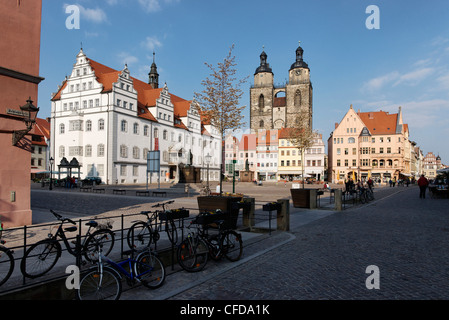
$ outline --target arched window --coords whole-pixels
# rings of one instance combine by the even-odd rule
[[[87,120],[86,123],[86,131],[92,131],[92,122],[91,120]]]
[[[166,140],[168,139],[168,134],[167,130],[164,130],[163,133],[163,139]]]
[[[298,89],[295,94],[294,101],[294,105],[297,106],[301,106],[301,93],[299,89]]]
[[[60,130],[59,129],[60,134],[64,134],[65,132],[65,125],[64,124],[60,124],[59,128]]]
[[[355,143],[355,138],[353,137],[349,137],[348,139],[348,143],[352,144]]]
[[[259,112],[262,113],[263,113],[264,109],[264,97],[262,93],[259,97]]]
[[[59,157],[65,157],[65,148],[64,146],[60,146],[59,149]]]
[[[104,130],[104,119],[100,119],[98,122],[98,130],[100,131]]]
[[[123,132],[127,132],[127,122],[126,120],[122,120],[121,123],[121,131]]]
[[[123,158],[127,158],[128,156],[128,149],[126,145],[121,145],[120,148],[120,156]]]
[[[140,149],[137,147],[133,147],[133,158],[135,159],[139,159],[140,157]]]
[[[99,144],[97,147],[97,156],[100,157],[104,157],[105,147],[104,149],[104,144]]]
[[[136,123],[134,123],[133,128],[133,133],[135,134],[139,134],[139,125]]]
[[[87,157],[91,157],[92,155],[92,145],[86,145],[85,150],[85,156]]]

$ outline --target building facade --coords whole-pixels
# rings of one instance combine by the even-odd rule
[[[1,164],[0,171],[1,186],[0,191],[0,219],[5,227],[11,227],[32,224],[32,212],[30,208],[30,174],[31,148],[34,128],[17,141],[12,143],[12,138],[16,132],[27,129],[24,120],[24,116],[19,107],[25,105],[29,98],[37,107],[38,95],[38,84],[44,79],[39,76],[42,0],[23,0],[19,1],[2,1],[0,13],[0,28],[1,32],[0,51],[0,157]]]
[[[304,151],[304,161],[300,149],[293,145],[288,138],[288,129],[279,130],[278,174],[278,179],[290,181],[300,180],[304,177],[306,179],[310,178],[316,181],[324,181],[325,165],[325,148],[321,134],[317,134],[314,138],[312,147],[308,148]]]
[[[442,164],[441,159],[439,155],[436,155],[432,152],[428,152],[423,159],[423,174],[429,179],[435,179],[437,175],[437,170],[438,170],[444,167]]]
[[[309,126],[312,130],[313,98],[313,90],[310,78],[310,70],[307,63],[303,59],[303,50],[300,45],[296,50],[296,60],[291,66],[289,72],[289,79],[287,83],[282,85],[275,85],[273,72],[267,61],[267,54],[263,51],[260,56],[260,65],[256,70],[254,76],[254,83],[250,89],[250,127],[252,130],[267,129],[265,130],[287,128],[293,126],[297,115],[301,111],[307,113],[309,118]]]
[[[87,57],[81,48],[77,56],[70,76],[65,79],[52,98],[51,124],[52,155],[57,165],[64,157],[68,160],[76,158],[82,167],[81,177],[92,176],[100,177],[107,184],[151,183],[156,181],[193,182],[206,179],[206,171],[205,156],[209,154],[212,158],[209,167],[209,180],[218,180],[221,160],[221,140],[219,132],[204,120],[195,101],[183,99],[171,93],[166,84],[160,88],[156,66],[153,60],[148,83],[132,77],[130,71],[126,65],[119,71],[103,65]],[[147,158],[150,151],[159,151],[160,172],[147,173]]]
[[[356,112],[352,105],[340,123],[335,124],[335,128],[328,140],[328,168],[329,181],[336,182],[342,182],[347,179],[362,180],[371,177],[379,181],[385,182],[395,178],[411,177],[411,146],[409,135],[408,124],[403,124],[401,106],[397,114],[390,114],[384,111],[374,112]]]

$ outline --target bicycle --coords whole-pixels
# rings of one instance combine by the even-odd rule
[[[372,191],[368,188],[363,188],[359,190],[359,194],[360,202],[363,204],[368,202],[374,200],[374,195]]]
[[[211,190],[210,190],[209,186],[205,185],[207,186],[202,186],[200,190],[200,194],[203,196],[209,196],[211,194]]]
[[[178,241],[178,235],[176,226],[173,217],[175,213],[181,213],[176,217],[181,217],[188,216],[188,211],[183,209],[175,210],[169,210],[165,207],[175,201],[171,200],[166,202],[153,205],[152,208],[162,207],[162,210],[150,211],[142,211],[141,214],[147,217],[147,221],[135,221],[128,231],[127,238],[128,246],[133,249],[139,246],[148,247],[153,243],[156,243],[160,238],[159,231],[162,231],[162,222],[158,228],[158,220],[165,220],[165,230],[169,239],[172,244],[176,244]]]
[[[129,257],[124,261],[116,263],[99,252],[97,266],[89,269],[81,278],[79,288],[76,297],[80,300],[119,300],[122,290],[122,274],[126,277],[127,282],[132,285],[138,282],[148,288],[153,289],[160,287],[164,283],[166,275],[164,266],[160,259],[153,253],[148,250],[145,250],[137,255],[136,259]],[[134,249],[123,253],[126,255],[133,255]]]
[[[22,258],[20,267],[23,275],[29,278],[36,278],[45,274],[51,270],[61,256],[62,252],[62,247],[58,239],[62,239],[68,252],[78,258],[84,257],[88,262],[95,262],[98,258],[95,251],[96,243],[99,242],[103,244],[105,255],[110,253],[114,244],[114,233],[111,231],[112,227],[110,224],[103,226],[99,225],[96,221],[88,221],[85,225],[89,227],[82,243],[76,242],[74,247],[71,247],[69,240],[66,236],[65,232],[73,232],[77,230],[77,226],[63,228],[66,221],[76,226],[76,223],[69,218],[65,218],[52,210],[49,211],[60,221],[57,231],[54,234],[50,231],[48,238],[37,242],[29,247]],[[97,230],[91,233],[91,229]]]
[[[0,222],[0,286],[4,284],[10,277],[13,272],[15,263],[13,255],[14,252],[8,248],[3,245],[7,242],[1,239],[3,230],[3,223]]]
[[[224,256],[231,262],[237,261],[241,258],[243,247],[242,238],[240,234],[228,228],[223,228],[223,224],[226,222],[223,218],[223,214],[219,209],[214,213],[200,213],[191,223],[187,228],[189,228],[193,225],[197,225],[197,232],[190,232],[178,248],[177,253],[178,262],[183,269],[189,272],[196,272],[202,270],[206,265],[209,257],[215,260],[219,260]],[[216,224],[219,233],[209,234],[208,230],[211,228],[212,224]]]

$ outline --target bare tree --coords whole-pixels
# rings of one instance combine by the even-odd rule
[[[304,171],[305,155],[305,151],[313,145],[315,137],[317,136],[317,132],[311,129],[309,123],[310,119],[308,111],[300,111],[296,116],[295,120],[292,126],[286,129],[286,137],[289,142],[301,152],[301,161],[302,181],[303,189],[304,187]]]
[[[194,96],[199,105],[200,110],[198,110],[205,118],[212,125],[220,132],[222,141],[224,141],[226,133],[238,129],[244,125],[242,112],[246,106],[239,106],[239,101],[243,94],[241,87],[247,81],[247,77],[239,80],[235,77],[237,72],[235,58],[232,53],[235,45],[232,45],[227,56],[215,66],[206,62],[205,65],[210,69],[211,73],[206,79],[202,81],[203,91],[200,93],[195,92]],[[222,191],[223,158],[221,162],[220,183],[220,194]],[[223,154],[223,144],[221,144],[221,158]]]

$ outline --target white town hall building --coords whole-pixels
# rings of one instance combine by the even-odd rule
[[[99,177],[107,184],[147,183],[147,155],[149,151],[160,150],[160,181],[179,181],[192,178],[190,174],[195,174],[197,180],[206,180],[208,171],[210,180],[219,180],[221,157],[221,137],[218,131],[201,116],[194,100],[188,101],[170,93],[166,84],[159,89],[157,69],[153,61],[149,75],[149,84],[132,77],[126,65],[123,70],[118,71],[89,59],[81,49],[77,56],[70,76],[66,78],[51,99],[51,156],[55,159],[55,169],[64,157],[70,162],[75,157],[81,165],[81,179],[90,176]],[[149,182],[157,182],[158,173],[153,173],[149,175]],[[211,156],[208,170],[206,160]]]

